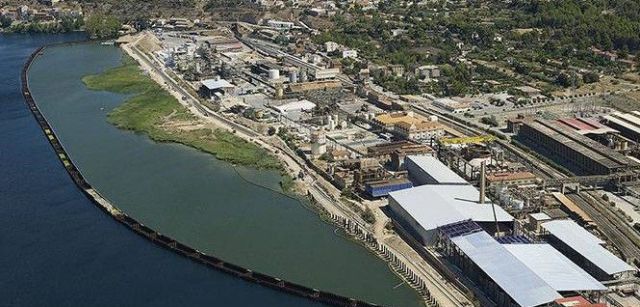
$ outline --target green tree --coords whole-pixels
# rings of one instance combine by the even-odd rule
[[[11,26],[12,22],[11,18],[7,16],[3,15],[1,16],[0,17],[0,25],[2,28],[6,28],[10,26]]]
[[[594,83],[599,81],[599,75],[596,73],[592,72],[588,72],[584,74],[583,75],[583,82],[587,84]]]
[[[115,17],[110,15],[106,15],[101,13],[96,13],[90,16],[89,16],[86,22],[86,30],[91,37],[99,39],[113,38],[117,36],[120,29],[122,25],[120,21]]]

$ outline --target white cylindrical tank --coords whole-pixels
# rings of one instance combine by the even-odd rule
[[[330,131],[335,130],[336,126],[335,120],[334,122],[332,119],[329,119],[327,124]]]
[[[280,78],[280,73],[278,69],[269,69],[268,74],[270,80],[276,80]]]
[[[297,83],[298,81],[298,71],[294,69],[293,69],[289,71],[289,82],[292,83]]]
[[[514,200],[512,203],[512,207],[518,210],[522,210],[524,207],[524,201],[520,200]]]

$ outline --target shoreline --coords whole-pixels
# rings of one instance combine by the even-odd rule
[[[438,306],[444,302],[448,302],[447,306],[465,306],[468,298],[457,289],[450,287],[440,271],[435,269],[440,264],[428,262],[403,239],[401,234],[396,234],[391,237],[386,237],[377,232],[374,226],[366,222],[360,214],[341,201],[341,192],[324,177],[316,168],[278,137],[266,137],[210,109],[191,93],[190,88],[185,89],[182,83],[164,70],[155,60],[138,47],[139,42],[149,33],[141,33],[136,39],[120,45],[121,49],[138,63],[142,70],[165,90],[175,97],[179,103],[200,119],[211,122],[221,129],[233,132],[237,136],[266,150],[280,160],[287,173],[294,176],[300,173],[305,174],[302,179],[296,180],[303,193],[309,201],[307,208],[316,212],[321,221],[339,227],[355,242],[364,247],[387,264],[391,271],[409,286],[415,290],[420,302],[427,306]]]
[[[143,135],[158,143],[174,143],[181,144],[213,156],[218,160],[237,165],[258,169],[278,171],[280,175],[279,183],[281,190],[273,192],[299,197],[303,197],[294,174],[286,169],[284,162],[266,148],[239,136],[234,130],[230,131],[221,126],[209,122],[197,116],[174,95],[150,76],[146,74],[141,64],[125,52],[120,65],[96,74],[87,75],[82,78],[83,85],[90,90],[127,94],[128,98],[120,105],[108,113],[107,122],[120,129]]]
[[[44,46],[35,50],[26,61],[21,74],[21,90],[26,103],[57,155],[60,161],[73,181],[91,202],[103,211],[138,234],[150,240],[157,245],[173,251],[194,261],[204,264],[209,267],[263,286],[323,303],[338,306],[379,306],[373,304],[331,293],[314,289],[301,285],[283,280],[279,278],[256,272],[224,261],[214,256],[205,254],[158,232],[140,223],[127,215],[111,204],[94,189],[84,178],[81,173],[69,158],[66,152],[43,115],[38,108],[30,92],[28,84],[28,73],[32,63],[49,46]],[[79,41],[70,43],[78,43]]]

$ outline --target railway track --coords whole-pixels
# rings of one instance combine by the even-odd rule
[[[572,201],[592,218],[598,226],[599,230],[605,235],[622,254],[628,260],[634,262],[640,260],[640,249],[637,243],[637,235],[634,239],[633,233],[629,233],[626,228],[629,228],[626,222],[620,220],[605,208],[606,205],[599,201],[597,196],[594,197],[593,192],[587,193],[567,195]]]
[[[496,139],[495,142],[503,148],[508,151],[531,168],[538,171],[539,174],[551,179],[557,179],[566,178],[566,175],[556,170],[527,153],[506,141],[500,139]],[[412,106],[412,108],[415,112],[424,116],[428,116],[433,115],[438,116],[439,120],[448,124],[463,133],[470,136],[476,136],[488,133],[482,129],[477,128],[466,125],[454,119],[450,118],[448,114],[425,108],[418,106]]]

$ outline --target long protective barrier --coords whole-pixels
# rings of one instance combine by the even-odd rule
[[[305,286],[260,273],[251,270],[222,260],[214,256],[206,254],[177,241],[146,226],[112,206],[87,182],[71,160],[56,136],[53,130],[35,103],[28,86],[28,73],[32,63],[44,50],[48,46],[44,46],[35,50],[28,58],[23,68],[21,76],[22,91],[25,102],[43,131],[49,142],[71,178],[92,203],[109,215],[135,232],[160,246],[178,253],[193,260],[220,271],[260,285],[327,304],[338,306],[350,306],[354,307],[365,306],[379,306],[374,304],[335,294],[310,288]]]

